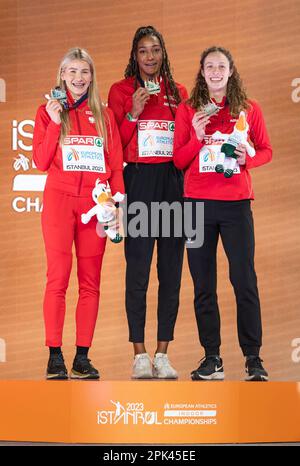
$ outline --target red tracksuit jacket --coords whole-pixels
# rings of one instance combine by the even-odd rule
[[[181,103],[177,110],[175,122],[174,149],[174,163],[177,168],[185,170],[184,183],[184,196],[199,199],[226,200],[232,200],[253,199],[254,195],[252,185],[249,169],[262,165],[271,161],[272,155],[272,150],[261,109],[257,103],[249,100],[250,108],[246,111],[249,128],[249,138],[256,150],[256,155],[252,158],[247,155],[245,165],[240,167],[240,173],[232,175],[232,178],[226,178],[221,174],[215,172],[205,173],[201,173],[199,169],[199,153],[201,148],[206,144],[211,144],[211,136],[217,131],[226,134],[231,133],[237,118],[232,117],[229,110],[229,106],[224,98],[222,103],[218,106],[225,105],[216,115],[211,117],[210,122],[206,127],[204,140],[201,142],[198,140],[192,124],[192,119],[196,111],[185,102]]]
[[[62,150],[59,141],[61,126],[53,122],[46,111],[46,105],[41,105],[38,110],[36,115],[33,141],[33,159],[38,169],[42,171],[48,171],[47,183],[47,187],[54,188],[61,191],[80,196],[90,196],[96,180],[98,178],[102,181],[108,181],[113,195],[117,192],[124,193],[123,173],[123,159],[122,148],[118,128],[112,111],[108,109],[105,110],[107,117],[108,151],[104,150],[105,166],[105,172],[101,173],[82,171],[63,171]],[[75,109],[71,109],[69,113],[71,129],[70,135],[98,136],[92,113],[88,105],[88,100],[86,99]],[[68,93],[68,99],[71,104],[75,103]]]
[[[146,125],[151,125],[155,124],[157,129],[167,127],[168,122],[174,122],[174,118],[172,114],[169,106],[163,81],[160,82],[161,92],[157,95],[151,95],[149,100],[146,104],[143,111],[139,117],[138,122],[131,122],[125,117],[126,113],[131,111],[132,107],[132,96],[135,91],[134,85],[135,79],[133,76],[122,80],[112,85],[109,93],[108,102],[109,107],[113,110],[115,116],[119,127],[124,153],[124,161],[128,163],[132,162],[145,163],[162,163],[171,161],[173,157],[147,156],[139,157],[138,132],[138,128],[144,129]],[[182,99],[187,99],[188,95],[184,86],[176,83],[179,92]],[[170,102],[175,114],[177,109],[177,105],[169,90],[169,96]],[[171,129],[174,130],[174,124]]]

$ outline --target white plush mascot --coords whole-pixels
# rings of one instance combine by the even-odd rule
[[[241,111],[238,119],[231,134],[227,135],[227,140],[222,144],[220,153],[218,155],[217,159],[217,163],[215,169],[217,173],[223,173],[226,178],[232,177],[236,163],[237,156],[234,152],[236,148],[239,144],[243,144],[246,146],[247,152],[250,157],[254,156],[256,152],[253,146],[248,143],[248,132],[249,126],[247,122],[245,112]],[[213,135],[213,138],[219,138],[218,132]],[[222,138],[226,135],[222,134]]]
[[[92,197],[96,204],[93,208],[91,208],[88,212],[81,215],[81,219],[82,223],[87,224],[95,214],[97,217],[97,219],[100,224],[106,223],[114,219],[116,211],[116,207],[112,200],[116,202],[120,202],[124,200],[124,195],[118,192],[112,197],[108,194],[109,189],[106,183],[101,183],[99,179],[97,179],[95,187],[92,192]],[[121,242],[123,238],[115,228],[107,227],[105,225],[104,230],[107,236],[110,238],[112,242],[117,243]]]

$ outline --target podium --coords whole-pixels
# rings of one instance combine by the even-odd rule
[[[31,381],[9,380],[0,382],[0,440],[6,441],[117,444],[172,444],[294,442],[300,441],[300,382],[205,382],[173,381]]]

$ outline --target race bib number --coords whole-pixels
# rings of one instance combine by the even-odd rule
[[[216,165],[221,163],[226,170],[228,162],[232,159],[222,156],[220,149],[222,145],[227,139],[213,140],[209,136],[205,136],[205,142],[209,142],[199,151],[199,169],[200,173],[216,173],[215,169]],[[240,174],[240,169],[239,165],[236,161],[234,168],[234,174]]]
[[[103,139],[97,136],[92,136],[70,135],[65,138],[62,148],[63,168],[64,171],[81,171],[101,173],[106,173],[105,160],[104,154]]]
[[[175,124],[173,121],[161,120],[140,120],[138,123],[138,137],[139,157],[173,157],[173,145]]]

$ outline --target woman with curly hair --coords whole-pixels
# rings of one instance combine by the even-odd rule
[[[181,100],[188,97],[186,89],[175,82],[171,73],[169,61],[163,37],[153,26],[139,27],[134,36],[128,65],[125,71],[125,79],[113,84],[109,92],[108,105],[114,112],[119,127],[124,153],[124,159],[127,164],[124,171],[124,177],[128,207],[138,201],[147,206],[149,213],[153,203],[165,203],[182,202],[183,178],[181,171],[176,169],[173,163],[173,149],[174,123],[177,107]],[[177,373],[168,360],[167,353],[168,344],[173,338],[174,328],[178,310],[180,285],[184,246],[183,238],[177,237],[171,232],[170,237],[163,237],[161,225],[153,235],[153,219],[149,219],[147,228],[143,225],[144,232],[140,235],[132,235],[129,231],[125,240],[126,274],[126,309],[129,328],[129,340],[133,343],[134,351],[133,378],[177,378]],[[145,340],[146,299],[150,270],[155,242],[157,243],[157,269],[159,284],[157,313],[158,319],[157,346],[153,362],[146,351]],[[128,211],[128,225],[132,217]]]
[[[235,292],[237,308],[237,320],[239,343],[246,360],[246,381],[268,381],[268,375],[263,366],[259,354],[262,341],[262,329],[260,305],[254,262],[254,231],[252,214],[250,204],[254,197],[249,170],[269,162],[272,157],[272,150],[261,110],[258,104],[248,98],[230,52],[224,48],[214,46],[204,51],[201,57],[199,70],[194,88],[188,101],[179,105],[176,116],[174,144],[174,164],[185,171],[184,182],[184,198],[192,207],[192,222],[195,223],[195,216],[200,203],[204,206],[204,241],[202,247],[193,247],[193,237],[187,241],[188,262],[194,285],[194,304],[200,342],[205,351],[205,355],[199,367],[191,373],[192,380],[224,380],[223,364],[220,355],[220,317],[216,290],[217,282],[217,270],[216,257],[218,240],[220,235],[229,263],[230,280]],[[226,168],[226,158],[230,159],[230,169]]]

